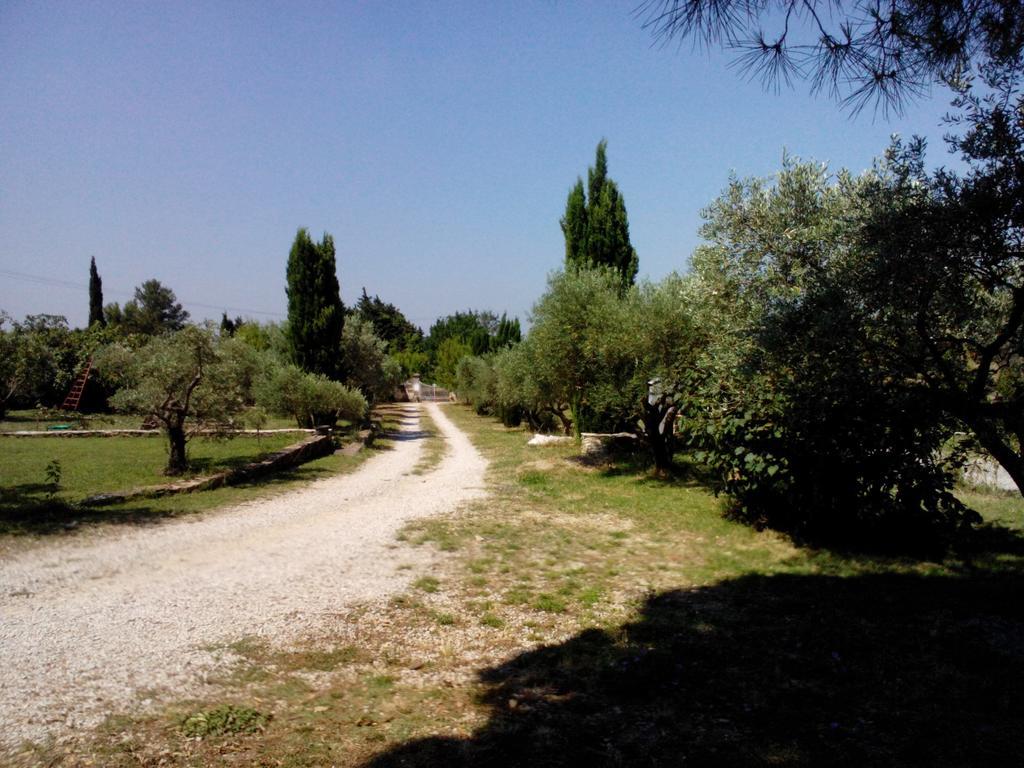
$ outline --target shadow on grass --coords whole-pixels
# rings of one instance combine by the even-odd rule
[[[43,484],[24,484],[0,488],[0,534],[15,535],[50,535],[67,533],[76,530],[81,524],[108,523],[135,525],[151,524],[175,515],[172,511],[150,509],[143,505],[134,505],[128,508],[122,507],[88,508],[48,496],[49,487]]]
[[[637,621],[613,631],[587,630],[562,643],[521,654],[505,664],[479,672],[490,720],[469,738],[433,737],[402,744],[371,761],[370,766],[472,766],[853,765],[1018,765],[1024,746],[1020,717],[1024,689],[1024,576],[1015,573],[971,578],[890,575],[844,578],[825,576],[747,576],[708,587],[652,594]]]
[[[124,505],[89,507],[49,497],[50,486],[34,483],[0,488],[0,535],[57,535],[77,531],[81,526],[95,524],[132,525],[137,526],[150,525],[185,514],[194,513],[194,509],[186,506],[176,509],[172,500],[186,495],[164,497],[160,507],[148,504],[146,499],[136,499]],[[240,489],[271,489],[297,480],[310,481],[333,475],[332,471],[316,467],[302,466],[234,483],[230,487]]]

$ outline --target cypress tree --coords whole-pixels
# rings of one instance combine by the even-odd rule
[[[633,284],[638,270],[637,253],[630,243],[628,221],[624,201],[615,182],[607,177],[606,141],[602,140],[597,146],[595,164],[588,171],[586,194],[582,180],[578,178],[568,197],[565,216],[560,220],[566,243],[566,265],[604,265],[616,269],[622,276],[624,286]]]
[[[565,215],[560,222],[565,237],[566,263],[581,263],[585,258],[585,249],[587,233],[587,218],[586,199],[582,179],[578,178],[576,184],[570,192],[566,207]]]
[[[102,282],[96,267],[95,258],[91,256],[90,268],[89,291],[89,313],[88,326],[91,327],[97,323],[102,327],[106,325],[103,309]]]
[[[297,231],[289,257],[287,268],[288,338],[293,361],[304,370],[339,380],[343,374],[340,343],[344,321],[344,312],[336,270],[335,248],[332,237],[325,233],[320,244],[312,242],[305,227]]]

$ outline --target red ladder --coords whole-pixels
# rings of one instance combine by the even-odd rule
[[[77,410],[83,393],[91,371],[92,361],[92,357],[90,356],[83,371],[79,375],[74,382],[70,391],[61,406],[62,410],[69,411]]]

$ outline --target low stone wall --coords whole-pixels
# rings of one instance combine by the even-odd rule
[[[86,506],[102,506],[126,501],[135,498],[151,498],[174,494],[206,490],[247,481],[288,468],[297,466],[333,452],[335,448],[333,438],[329,435],[312,435],[299,442],[274,453],[261,460],[235,470],[230,470],[213,475],[164,485],[139,488],[123,492],[103,493],[84,499],[82,504]]]

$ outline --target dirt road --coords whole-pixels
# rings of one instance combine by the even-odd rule
[[[430,553],[400,544],[394,534],[409,519],[443,513],[483,494],[486,461],[436,404],[406,406],[402,434],[391,449],[373,457],[355,473],[321,480],[289,493],[196,518],[187,518],[145,529],[110,531],[51,543],[0,562],[0,752],[27,739],[37,740],[97,723],[107,713],[166,695],[189,695],[218,664],[209,648],[251,636],[281,643],[316,632],[331,617],[356,602],[383,597],[400,590],[429,563]],[[423,476],[410,474],[422,451],[418,437],[420,407],[428,410],[446,440],[449,451],[439,467]]]

